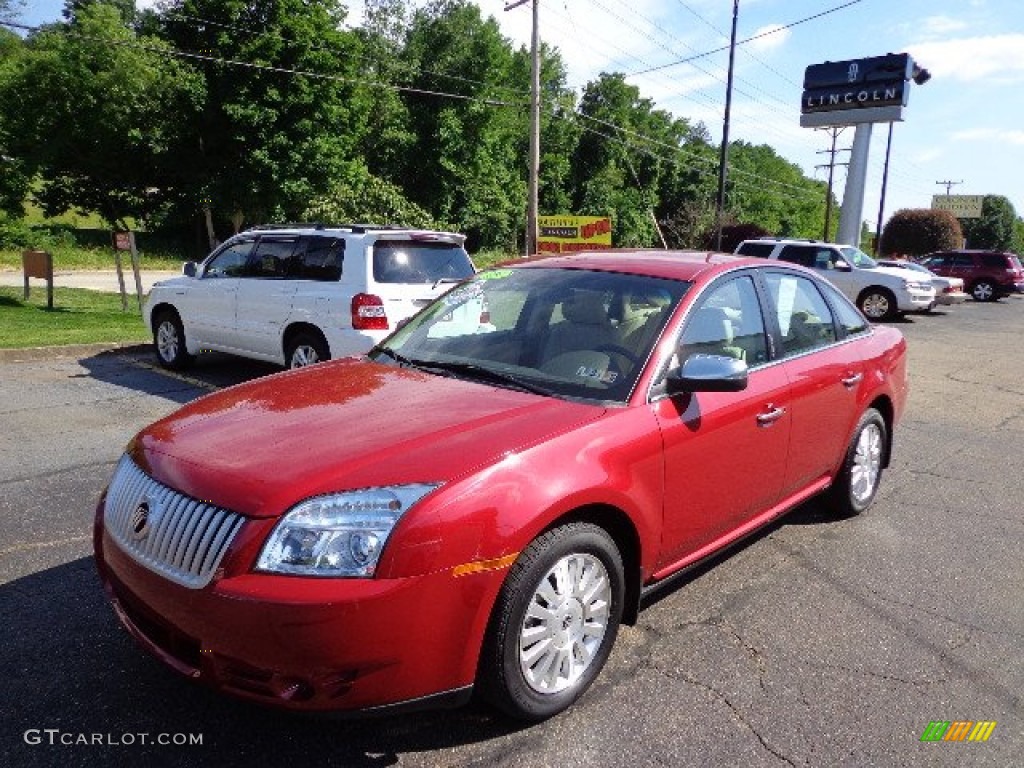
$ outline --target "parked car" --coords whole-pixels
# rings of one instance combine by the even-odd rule
[[[938,275],[961,278],[964,282],[967,292],[977,301],[994,301],[1002,297],[1017,293],[1024,293],[1024,270],[1017,254],[1005,252],[980,250],[958,250],[931,253],[921,258],[920,263]]]
[[[229,239],[200,264],[186,263],[183,276],[155,284],[144,307],[144,318],[153,335],[157,360],[165,367],[176,369],[186,367],[201,350],[215,350],[294,367],[352,354],[363,354],[398,325],[456,283],[474,274],[473,265],[463,246],[464,236],[454,233],[363,225],[256,227]]]
[[[553,257],[482,272],[448,292],[361,358],[349,358],[270,376],[206,396],[148,427],[131,440],[95,510],[95,560],[118,619],[139,644],[178,673],[247,700],[301,710],[374,710],[465,702],[474,689],[506,713],[527,720],[543,719],[567,708],[592,684],[610,653],[620,625],[636,621],[642,596],[817,494],[836,515],[860,514],[874,501],[908,394],[906,343],[896,328],[871,325],[836,288],[810,270],[779,262],[703,253],[629,252]],[[450,317],[466,308],[489,313],[453,334]]]
[[[807,240],[764,238],[744,241],[737,246],[735,254],[774,259],[797,264],[816,270],[837,286],[872,321],[890,320],[905,312],[926,311],[934,306],[936,299],[935,290],[929,280],[908,275],[906,271],[879,266],[871,257],[852,246]]]
[[[892,259],[877,259],[879,266],[910,270],[928,276],[936,292],[936,304],[945,305],[953,305],[962,303],[969,297],[964,291],[964,284],[962,279],[953,277],[945,277],[937,275],[921,264],[910,260]]]

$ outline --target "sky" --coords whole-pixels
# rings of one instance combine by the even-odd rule
[[[1020,216],[1024,216],[1024,9],[1019,0],[778,0],[739,0],[737,40],[764,35],[737,47],[729,139],[768,145],[811,177],[826,180],[830,138],[825,131],[799,127],[802,78],[807,65],[907,52],[933,76],[925,85],[912,85],[903,122],[894,123],[883,221],[900,208],[929,207],[934,194],[1001,195],[1009,199]],[[731,0],[539,0],[540,39],[559,51],[568,68],[570,84],[578,90],[601,72],[620,72],[659,108],[705,126],[716,144],[722,135],[729,51],[725,50],[675,65],[679,60],[728,46],[733,6]],[[881,197],[888,124],[873,126],[862,218],[874,229]],[[531,3],[505,12],[506,0],[476,0],[484,13],[496,17],[504,35],[518,45],[530,45]],[[20,17],[25,24],[59,20],[63,0],[28,0]],[[350,0],[349,24],[358,25],[362,16],[362,0]],[[835,168],[834,194],[843,200],[845,167]],[[850,148],[855,130],[849,127],[838,137],[838,149]],[[836,162],[843,162],[849,152],[839,152]],[[153,0],[141,0],[139,7],[154,5]]]

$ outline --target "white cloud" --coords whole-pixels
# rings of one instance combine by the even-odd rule
[[[982,128],[974,129],[956,132],[951,135],[952,139],[958,141],[978,141],[1024,145],[1024,130],[1014,129]]]
[[[963,82],[972,82],[988,78],[997,79],[1002,82],[1010,82],[1024,79],[1024,33],[968,38],[938,42],[928,42],[909,45],[907,49],[918,63],[929,70],[933,76]]]
[[[930,16],[915,24],[915,28],[918,32],[930,37],[936,37],[946,35],[964,29],[968,26],[965,21],[947,16]]]
[[[777,24],[773,24],[756,30],[749,37],[756,37],[759,35],[764,35],[764,37],[760,37],[748,44],[753,50],[760,52],[768,51],[777,49],[783,46],[789,39],[791,35],[791,30],[787,28],[783,29],[782,25]]]

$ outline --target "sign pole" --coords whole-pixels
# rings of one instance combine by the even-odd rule
[[[860,123],[856,128],[851,153],[843,201],[840,212],[839,230],[837,239],[839,243],[858,247],[860,242],[865,188],[867,175],[872,123]]]

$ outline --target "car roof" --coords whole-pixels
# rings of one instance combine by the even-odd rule
[[[763,259],[751,258],[707,251],[652,250],[648,249],[617,249],[606,251],[582,252],[569,255],[540,255],[517,261],[505,262],[504,266],[513,266],[521,268],[555,268],[582,269],[626,273],[691,281],[712,270],[721,271],[720,267],[731,267],[748,266],[763,267],[768,266]]]
[[[304,235],[322,233],[340,233],[360,235],[365,234],[387,234],[426,240],[456,240],[460,242],[465,241],[465,235],[458,233],[439,230],[429,230],[403,226],[364,224],[289,223],[277,225],[258,225],[245,229],[237,234],[244,235],[275,234]]]

